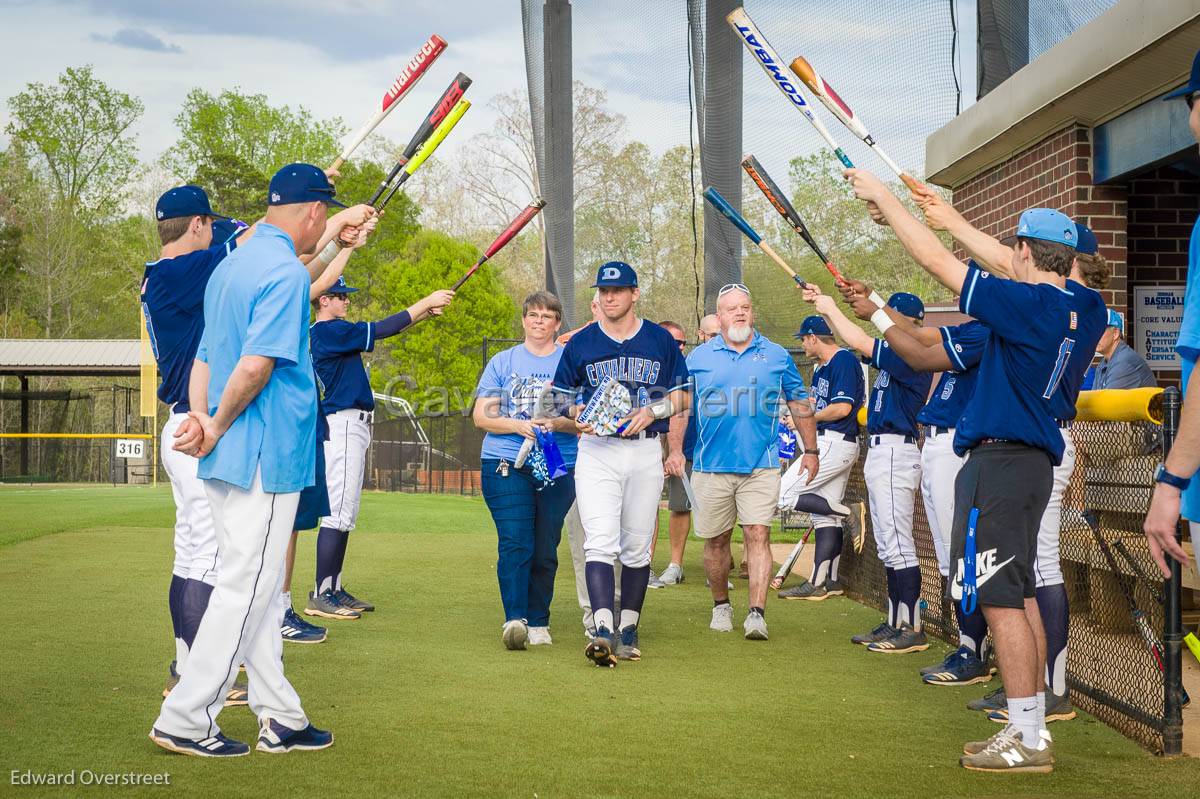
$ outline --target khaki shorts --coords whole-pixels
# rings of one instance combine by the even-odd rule
[[[731,530],[737,522],[743,525],[770,525],[774,517],[779,495],[780,475],[778,469],[762,468],[746,474],[695,472],[692,476],[692,484],[699,510],[694,513],[696,535],[701,538],[713,538]]]

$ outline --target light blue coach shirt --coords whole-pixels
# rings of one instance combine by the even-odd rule
[[[1181,358],[1181,382],[1186,400],[1188,381],[1200,355],[1200,218],[1194,224],[1189,245],[1188,268],[1182,324],[1176,348]],[[1200,480],[1191,475],[1179,475],[1193,478],[1187,490],[1182,492],[1181,503],[1181,516],[1190,521],[1200,521]]]
[[[688,369],[694,382],[694,412],[698,419],[698,434],[693,463],[695,471],[746,474],[761,468],[779,468],[777,427],[781,403],[786,400],[801,400],[807,397],[802,378],[788,352],[756,331],[749,346],[740,353],[728,346],[720,335],[692,351],[687,358]]]
[[[233,370],[242,356],[257,355],[276,359],[270,380],[219,440],[212,453],[200,460],[198,475],[201,479],[218,479],[248,491],[259,467],[263,491],[271,493],[295,493],[314,483],[315,460],[313,453],[318,398],[309,351],[309,275],[298,260],[290,237],[275,226],[260,222],[254,235],[218,266],[208,283],[204,299],[205,328],[196,358],[209,364],[208,411],[214,413]]]

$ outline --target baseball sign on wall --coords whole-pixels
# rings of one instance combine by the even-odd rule
[[[1180,370],[1180,363],[1175,347],[1179,337],[1183,313],[1185,286],[1150,286],[1134,287],[1133,317],[1130,335],[1135,341],[1130,342],[1154,371]]]

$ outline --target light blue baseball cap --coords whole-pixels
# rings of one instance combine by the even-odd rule
[[[1106,327],[1111,327],[1116,328],[1124,336],[1124,318],[1121,313],[1111,308],[1107,309],[1107,320]]]
[[[1065,215],[1056,210],[1048,208],[1031,208],[1021,213],[1016,233],[1018,237],[1042,240],[1064,244],[1074,249],[1078,246],[1078,235],[1076,224]]]

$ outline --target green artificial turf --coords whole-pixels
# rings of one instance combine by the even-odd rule
[[[554,646],[509,653],[500,644],[501,611],[494,574],[495,538],[485,506],[479,498],[368,493],[347,559],[347,586],[380,608],[359,622],[331,622],[328,642],[314,646],[285,645],[286,668],[315,724],[335,731],[336,745],[328,751],[275,756],[259,753],[225,763],[170,755],[147,740],[172,648],[166,599],[172,555],[173,506],[166,488],[0,488],[0,587],[9,602],[0,674],[0,795],[80,795],[112,788],[20,788],[10,785],[13,771],[169,772],[171,788],[120,788],[121,795],[292,796],[740,797],[745,796],[1190,796],[1200,784],[1200,761],[1157,759],[1089,716],[1054,724],[1058,764],[1053,775],[980,775],[958,767],[959,746],[998,729],[962,704],[992,687],[932,688],[918,683],[916,669],[945,654],[940,643],[919,655],[877,656],[849,644],[848,637],[877,623],[877,613],[845,599],[769,605],[770,642],[752,642],[707,630],[711,600],[704,586],[698,541],[688,542],[685,584],[649,592],[641,634],[644,661],[600,671],[586,661],[565,540],[552,625]],[[229,708],[220,717],[225,733],[252,742],[256,725],[246,708]],[[313,533],[303,535],[294,589],[300,607],[313,570]],[[735,581],[736,622],[745,614],[745,582]]]

